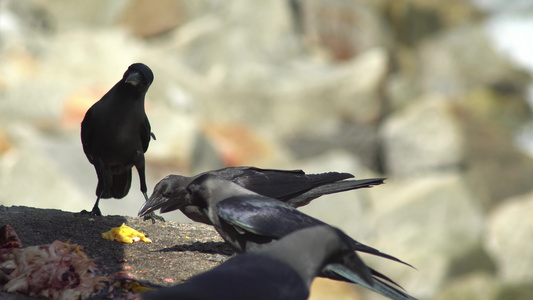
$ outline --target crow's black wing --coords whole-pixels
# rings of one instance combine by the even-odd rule
[[[91,122],[92,114],[91,107],[86,113],[83,120],[81,124],[81,138],[83,150],[86,156],[90,163],[93,163],[94,160],[91,151],[91,135],[92,137]]]
[[[302,192],[295,194],[289,195],[278,199],[285,202],[293,207],[298,207],[306,205],[311,201],[315,199],[324,195],[336,193],[363,188],[367,188],[384,183],[385,178],[369,178],[371,179],[347,180],[343,180],[339,181],[331,182],[314,187],[302,193]]]
[[[240,167],[236,168],[227,168],[211,172],[219,178],[231,181],[245,188],[262,195],[284,201],[304,193],[316,187],[343,180],[348,178],[352,178],[353,174],[345,173],[332,172],[316,174],[307,174],[301,170],[262,169],[255,167]]]
[[[218,214],[222,219],[237,228],[237,231],[241,230],[258,236],[279,239],[295,231],[319,225],[328,225],[323,222],[300,212],[288,205],[276,200],[260,197],[252,197],[239,196],[233,197],[222,201],[217,204]],[[350,257],[353,261],[347,262],[354,268],[350,268],[367,284],[372,284],[372,278],[370,270],[359,257],[355,252]]]
[[[217,204],[218,215],[226,222],[245,231],[258,235],[278,239],[294,231],[309,227],[321,225],[329,225],[321,221],[299,211],[287,204],[277,200],[266,197],[246,195],[244,196],[237,196],[226,199]],[[363,244],[346,235],[350,242],[354,250],[367,253],[392,260],[412,267],[411,265],[395,257]]]
[[[280,238],[294,231],[313,226],[322,225],[326,225],[325,223],[300,212],[288,205],[278,200],[260,196],[247,195],[245,196],[239,196],[231,197],[222,201],[217,204],[218,215],[226,222],[245,231],[262,236],[274,238]]]
[[[148,148],[151,137],[154,133],[151,133],[151,127],[148,119],[146,115],[145,114],[144,119],[140,129],[140,134],[143,151],[144,152],[146,152]],[[155,139],[155,134],[154,136],[154,141]]]
[[[384,276],[382,277],[380,273],[375,271],[371,269],[372,274],[375,276],[373,279],[373,284],[368,284],[360,275],[341,264],[329,264],[323,269],[323,273],[328,274],[332,273],[339,276],[343,279],[347,279],[351,282],[359,284],[364,287],[391,299],[398,300],[415,300],[417,299],[400,290],[390,285],[376,277],[384,278],[386,280],[395,284],[394,282]],[[339,278],[335,276],[331,278]]]

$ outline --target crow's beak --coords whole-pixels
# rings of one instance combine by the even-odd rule
[[[142,76],[140,72],[131,72],[133,73],[129,74],[125,81],[125,82],[134,86],[138,86],[142,79]]]

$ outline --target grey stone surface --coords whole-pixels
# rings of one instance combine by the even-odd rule
[[[495,262],[497,267],[499,277],[504,281],[508,283],[518,284],[529,283],[533,280],[533,250],[533,240],[530,238],[533,234],[533,220],[531,217],[533,214],[533,194],[530,193],[525,195],[512,198],[494,209],[491,213],[486,224],[485,246],[488,252]]]
[[[450,283],[436,296],[435,300],[445,300],[449,299],[466,300],[494,300],[498,299],[498,293],[501,289],[501,283],[493,276],[483,273],[474,273],[469,275],[457,278]]]
[[[379,269],[387,269],[388,273],[393,278],[401,278],[405,288],[421,298],[430,298],[433,292],[441,287],[447,279],[452,264],[481,244],[481,235],[483,231],[483,217],[480,207],[475,204],[462,176],[457,173],[430,175],[423,178],[404,180],[390,181],[381,188],[373,190],[372,194],[374,235],[371,240],[371,244],[381,250],[404,259],[418,269],[417,271],[401,265],[391,266],[389,262],[372,258],[372,262],[378,263]]]
[[[463,141],[458,121],[455,117],[447,98],[436,95],[425,95],[405,108],[394,113],[386,120],[381,128],[381,135],[383,143],[385,163],[390,174],[395,177],[404,177],[423,176],[427,174],[453,170],[458,170],[463,160]]]

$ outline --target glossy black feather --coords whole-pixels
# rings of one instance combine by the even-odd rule
[[[337,261],[348,247],[338,235],[339,231],[328,226],[318,226],[294,232],[277,241],[266,246],[259,250],[235,256],[213,269],[193,277],[183,284],[168,288],[163,288],[156,292],[143,294],[143,299],[197,299],[201,300],[216,299],[227,299],[238,300],[242,299],[275,300],[285,299],[290,300],[308,299],[309,291],[312,280],[328,263]]]
[[[139,63],[131,65],[124,74],[122,79],[117,83],[97,102],[87,111],[81,125],[81,139],[84,151],[90,163],[94,165],[98,178],[98,183],[96,191],[97,200],[92,212],[96,214],[101,214],[98,205],[99,198],[121,198],[128,194],[131,184],[131,170],[134,165],[139,173],[141,191],[147,200],[144,154],[147,150],[152,135],[150,125],[144,109],[145,95],[153,80],[153,73],[146,65]]]
[[[185,190],[188,184],[197,178],[204,175],[213,175],[222,179],[231,181],[256,193],[283,201],[294,207],[299,207],[307,204],[314,199],[324,195],[383,184],[384,178],[379,178],[356,180],[346,180],[352,178],[353,174],[333,172],[316,174],[307,174],[301,170],[287,170],[265,169],[253,167],[230,167],[206,172],[190,177],[175,175],[170,175],[161,180],[155,187],[151,197],[140,209],[139,214],[141,216],[159,209],[162,213],[179,209],[191,219],[203,223],[210,224],[209,220],[200,209],[190,204],[190,196]]]
[[[325,226],[332,227],[321,221],[305,214],[285,203],[278,200],[260,195],[244,188],[230,181],[220,179],[215,176],[207,174],[198,178],[190,184],[187,190],[191,195],[191,202],[202,209],[217,231],[227,243],[240,253],[260,250],[267,245],[292,233],[304,229],[317,226]],[[393,287],[382,281],[382,279],[396,285],[392,280],[365,265],[358,255],[356,251],[366,252],[406,264],[399,259],[357,242],[339,230],[338,236],[350,248],[336,261],[332,261],[321,271],[320,276],[361,284],[361,280],[367,286],[374,287],[374,281],[379,280],[378,286],[374,290],[387,296],[392,296],[392,299],[414,299],[409,296],[398,291]],[[338,265],[344,266],[340,269]]]
[[[294,231],[309,227],[327,224],[319,220],[297,210],[289,205],[277,200],[259,195],[244,195],[231,197],[221,201],[216,204],[217,212],[219,217],[229,224],[256,235],[268,237],[276,239],[286,235]],[[347,236],[354,250],[371,254],[399,262],[411,266],[393,256],[383,253],[376,249],[360,243]]]

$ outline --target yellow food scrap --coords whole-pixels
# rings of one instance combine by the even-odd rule
[[[150,243],[153,242],[142,233],[128,226],[124,223],[119,227],[112,228],[109,232],[102,233],[102,238],[108,240],[121,242],[126,243],[130,243],[137,242],[141,240],[146,243]]]
[[[123,287],[126,289],[127,289],[131,290],[136,293],[142,293],[155,290],[155,289],[142,284],[138,282],[130,282]]]

